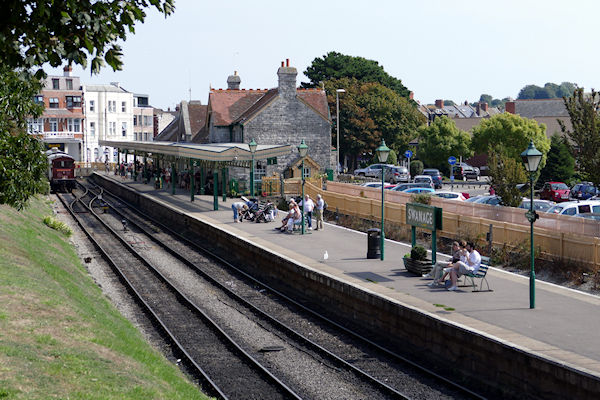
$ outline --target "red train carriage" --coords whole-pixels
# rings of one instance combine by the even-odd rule
[[[52,191],[71,191],[75,186],[75,160],[72,156],[54,149],[47,151],[48,157],[48,176]]]

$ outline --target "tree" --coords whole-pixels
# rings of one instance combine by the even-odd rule
[[[5,10],[0,17],[0,64],[12,69],[21,68],[27,69],[38,68],[47,63],[54,67],[60,66],[65,62],[87,66],[88,57],[91,57],[91,69],[94,74],[106,63],[116,70],[121,69],[122,63],[121,59],[122,53],[121,47],[116,43],[120,40],[126,40],[127,33],[135,33],[135,23],[145,21],[145,8],[154,7],[166,16],[174,11],[174,0],[129,0],[115,1],[101,0],[92,2],[75,0],[52,1],[36,0],[9,0],[9,4],[4,5]],[[38,79],[44,76],[41,68],[37,75]]]
[[[524,182],[528,179],[522,162],[518,161],[511,157],[507,156],[501,146],[491,146],[488,148],[489,160],[488,158],[490,185],[495,189],[496,195],[500,196],[500,201],[502,205],[514,207],[518,207],[522,201],[522,195],[516,185]]]
[[[7,204],[20,210],[25,206],[29,197],[43,191],[43,184],[47,167],[43,144],[36,138],[26,133],[26,120],[28,116],[37,117],[42,114],[43,108],[33,102],[33,96],[37,94],[41,88],[41,83],[27,72],[21,72],[13,71],[5,67],[0,67],[0,204]]]
[[[570,117],[572,129],[568,130],[565,124],[559,120],[562,132],[571,140],[568,143],[572,152],[575,156],[580,175],[586,180],[593,182],[596,186],[600,185],[600,147],[600,118],[599,114],[600,106],[600,94],[592,89],[591,96],[584,96],[583,88],[577,88],[571,98],[564,98],[564,103]]]
[[[428,167],[436,168],[445,173],[449,173],[448,157],[452,156],[468,158],[472,156],[472,152],[470,148],[470,137],[468,133],[457,128],[454,121],[444,116],[440,118],[436,118],[430,126],[421,126],[418,131],[419,139],[419,145],[417,155]]]
[[[389,154],[388,156],[387,163],[389,164],[396,165],[398,161],[397,157],[397,153],[392,149]]]
[[[153,7],[167,16],[174,11],[174,0],[133,0],[111,1],[106,0],[90,1],[69,0],[57,1],[29,0],[10,0],[3,6],[5,10],[0,17],[0,204],[8,204],[19,209],[25,205],[29,197],[41,191],[43,186],[42,180],[47,167],[41,141],[26,133],[26,118],[39,116],[42,111],[32,100],[41,88],[40,80],[46,76],[41,66],[46,63],[56,67],[65,63],[85,66],[91,57],[91,71],[96,74],[106,63],[116,71],[122,67],[120,40],[125,40],[128,32],[135,33],[135,23],[144,21],[146,8]]]
[[[560,134],[554,134],[551,138],[551,146],[547,156],[547,161],[545,166],[541,171],[538,182],[541,183],[551,181],[569,182],[573,179],[574,173],[575,162],[568,145]]]
[[[444,106],[454,106],[455,104],[455,102],[451,100],[444,100],[443,102]]]
[[[546,83],[543,88],[535,85],[527,85],[521,89],[518,95],[517,99],[547,99],[568,97],[572,94],[577,85],[569,82],[564,82],[559,85],[552,83]]]
[[[536,147],[543,155],[540,165],[538,169],[538,174],[546,163],[546,155],[550,148],[550,141],[545,134],[546,126],[543,124],[538,124],[535,120],[521,117],[510,113],[502,113],[494,116],[488,119],[483,119],[481,123],[473,128],[472,144],[472,148],[476,154],[486,153],[491,146],[503,155],[513,159],[518,162],[522,162],[520,155],[528,146],[532,139]]]
[[[493,100],[492,96],[487,94],[482,94],[480,97],[479,101],[481,102],[485,102],[486,103],[491,104]]]
[[[394,91],[399,95],[405,98],[409,97],[410,91],[402,84],[401,80],[391,76],[384,71],[383,67],[379,65],[377,61],[372,60],[368,60],[362,57],[350,56],[334,52],[330,52],[321,58],[315,58],[304,73],[311,81],[307,83],[301,83],[302,87],[318,87],[321,83],[329,80],[345,78],[353,78],[360,82],[371,82],[378,83]]]
[[[396,92],[377,83],[363,83],[354,78],[343,78],[326,81],[324,84],[330,108],[335,107],[336,98],[335,94],[337,88],[345,88],[346,92],[340,102],[340,157],[349,156],[352,161],[352,165],[356,166],[358,156],[365,156],[370,159],[383,138],[387,145],[398,154],[403,153],[408,146],[409,141],[413,138],[418,127],[425,122],[425,117],[406,99],[400,96]]]

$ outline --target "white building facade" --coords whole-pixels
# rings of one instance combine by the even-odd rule
[[[98,140],[134,141],[134,94],[120,87],[118,83],[114,82],[109,85],[82,85],[85,102],[84,110],[85,116],[85,126],[86,162],[117,162],[117,150],[110,147],[98,146]]]

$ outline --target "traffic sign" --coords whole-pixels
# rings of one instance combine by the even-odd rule
[[[452,156],[451,155],[448,159],[448,163],[451,165],[454,165],[456,162],[457,161],[456,157]]]
[[[406,156],[404,157],[411,158],[413,154],[411,150],[406,150],[404,154]]]

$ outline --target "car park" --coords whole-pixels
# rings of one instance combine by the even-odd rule
[[[403,191],[407,189],[417,187],[421,188],[425,187],[427,188],[431,188],[430,184],[426,182],[422,182],[418,183],[403,183],[399,184],[389,190],[398,191]]]
[[[548,210],[547,212],[556,214],[565,215],[569,215],[573,216],[575,215],[589,213],[600,214],[600,201],[596,200],[587,200],[585,201],[572,201],[564,202],[557,204]]]
[[[456,164],[453,168],[453,174],[456,180],[461,180],[466,181],[467,179],[471,179],[479,181],[480,177],[480,170],[477,168],[469,165],[469,164],[463,162]]]
[[[435,190],[431,188],[417,187],[412,187],[414,188],[409,188],[403,191],[404,193],[419,194],[423,193],[428,194],[434,194]]]
[[[570,198],[574,200],[586,200],[591,198],[599,194],[600,194],[600,190],[594,186],[591,182],[583,182],[575,185],[570,189]]]
[[[423,175],[427,175],[431,176],[434,184],[435,189],[439,189],[442,188],[442,177],[440,172],[438,169],[428,168],[423,170]]]
[[[432,177],[428,175],[418,175],[414,177],[413,182],[414,183],[428,183],[433,190],[435,187]]]
[[[390,168],[395,166],[394,165],[388,164],[374,164],[364,168],[355,170],[354,175],[367,177],[371,177],[375,178],[377,177],[381,178],[381,170],[384,165],[386,169]]]
[[[562,202],[569,201],[569,197],[570,191],[566,184],[562,182],[546,182],[543,186],[541,190],[539,195],[540,199],[548,200],[558,202]]]
[[[463,201],[467,200],[466,199],[462,193],[449,191],[435,191],[436,192],[432,195],[448,200]]]

